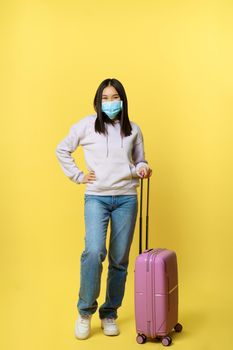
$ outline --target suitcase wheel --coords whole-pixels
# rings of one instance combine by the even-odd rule
[[[145,343],[147,338],[146,337],[144,334],[138,334],[136,338],[137,343],[140,344],[144,344]]]
[[[177,323],[175,327],[174,328],[176,332],[181,332],[183,327],[182,326],[181,324]]]
[[[162,344],[165,346],[169,346],[172,342],[172,338],[168,336],[167,336],[163,338],[162,339]]]

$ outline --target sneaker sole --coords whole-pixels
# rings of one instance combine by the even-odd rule
[[[80,336],[76,334],[75,333],[75,338],[80,340],[84,340],[88,338],[89,338],[90,334],[89,334],[86,336]]]
[[[104,327],[101,326],[102,329],[104,334],[108,336],[116,336],[120,334],[120,332],[118,331],[114,332],[114,333],[110,331],[110,332],[104,330]]]
[[[104,335],[109,336],[118,336],[119,335],[119,331],[118,333],[114,333],[113,335],[113,333],[109,333],[104,331],[104,333],[103,331]]]

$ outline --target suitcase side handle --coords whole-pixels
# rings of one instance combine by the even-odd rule
[[[141,178],[140,181],[141,181],[140,192],[140,209],[139,228],[139,254],[143,253],[142,252],[142,213],[143,195],[143,178]],[[148,176],[147,181],[147,197],[146,216],[146,240],[145,244],[146,246],[146,250],[148,249],[148,245],[149,219],[149,191],[150,179]]]

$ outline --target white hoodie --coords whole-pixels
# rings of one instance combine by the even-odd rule
[[[95,132],[95,126],[96,114],[87,116],[71,126],[69,133],[56,147],[56,155],[64,173],[73,181],[78,184],[82,183],[85,175],[83,171],[80,170],[71,154],[79,146],[83,147],[87,169],[95,172],[96,179],[91,183],[86,183],[85,194],[106,195],[138,194],[135,188],[139,186],[139,178],[136,172],[142,166],[148,168],[148,163],[145,158],[143,143],[143,135],[138,125],[130,120],[132,128],[132,135],[125,137],[121,137],[120,121],[116,119],[114,126],[110,124],[105,123],[107,129],[108,135],[100,134]]]

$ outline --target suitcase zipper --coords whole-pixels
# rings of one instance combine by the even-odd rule
[[[155,312],[153,312],[155,309],[155,287],[156,289],[155,282],[155,264],[152,262],[155,260],[159,253],[160,253],[166,249],[163,248],[159,248],[155,249],[152,249],[152,251],[150,255],[148,257],[148,262],[147,266],[148,268],[147,272],[149,273],[149,262],[152,256],[153,258],[151,265],[151,287],[153,298],[152,296],[151,307],[152,312],[151,316],[151,320],[150,324],[149,321],[147,324],[149,329],[147,330],[149,331],[148,333],[152,338],[156,337],[156,328],[157,330],[156,323]]]
[[[149,249],[143,252],[143,253],[147,253],[150,252],[152,253],[148,255],[147,262],[147,266],[146,271],[149,272],[149,266],[150,258],[152,254],[156,254],[156,257],[161,251],[165,250],[162,248],[159,248],[155,249]]]
[[[150,263],[151,257],[154,257],[154,260],[158,254],[164,250],[163,248],[158,248],[156,249],[149,249],[144,252],[145,253],[149,253],[147,256],[147,265],[146,270],[148,274],[147,275],[147,291],[152,290],[153,297],[155,294],[155,274],[154,265],[152,262],[151,267],[151,272],[149,276],[150,267]],[[156,298],[152,297],[150,308],[149,308],[147,304],[147,313],[151,312],[151,320],[147,320],[147,330],[151,337],[154,337],[154,333],[152,328],[152,324],[156,330],[156,320],[154,316],[153,310],[155,309],[155,299]],[[151,280],[150,282],[149,278],[149,277],[151,274]],[[151,300],[150,299],[147,295],[147,300]],[[149,285],[149,281],[151,285],[150,287]]]
[[[147,332],[149,336],[152,336],[152,332],[151,325],[153,325],[153,313],[152,311],[154,307],[154,305],[153,296],[152,298],[147,294],[146,300],[147,299],[146,305],[147,319]],[[151,271],[151,274],[149,273],[150,271],[150,261],[153,254],[153,249],[150,249],[148,252],[147,257],[146,276],[146,289],[147,293],[152,290],[152,287],[154,283],[154,277],[153,275],[154,271]],[[149,301],[151,300],[151,304],[149,304]],[[151,269],[153,270],[153,266]]]

